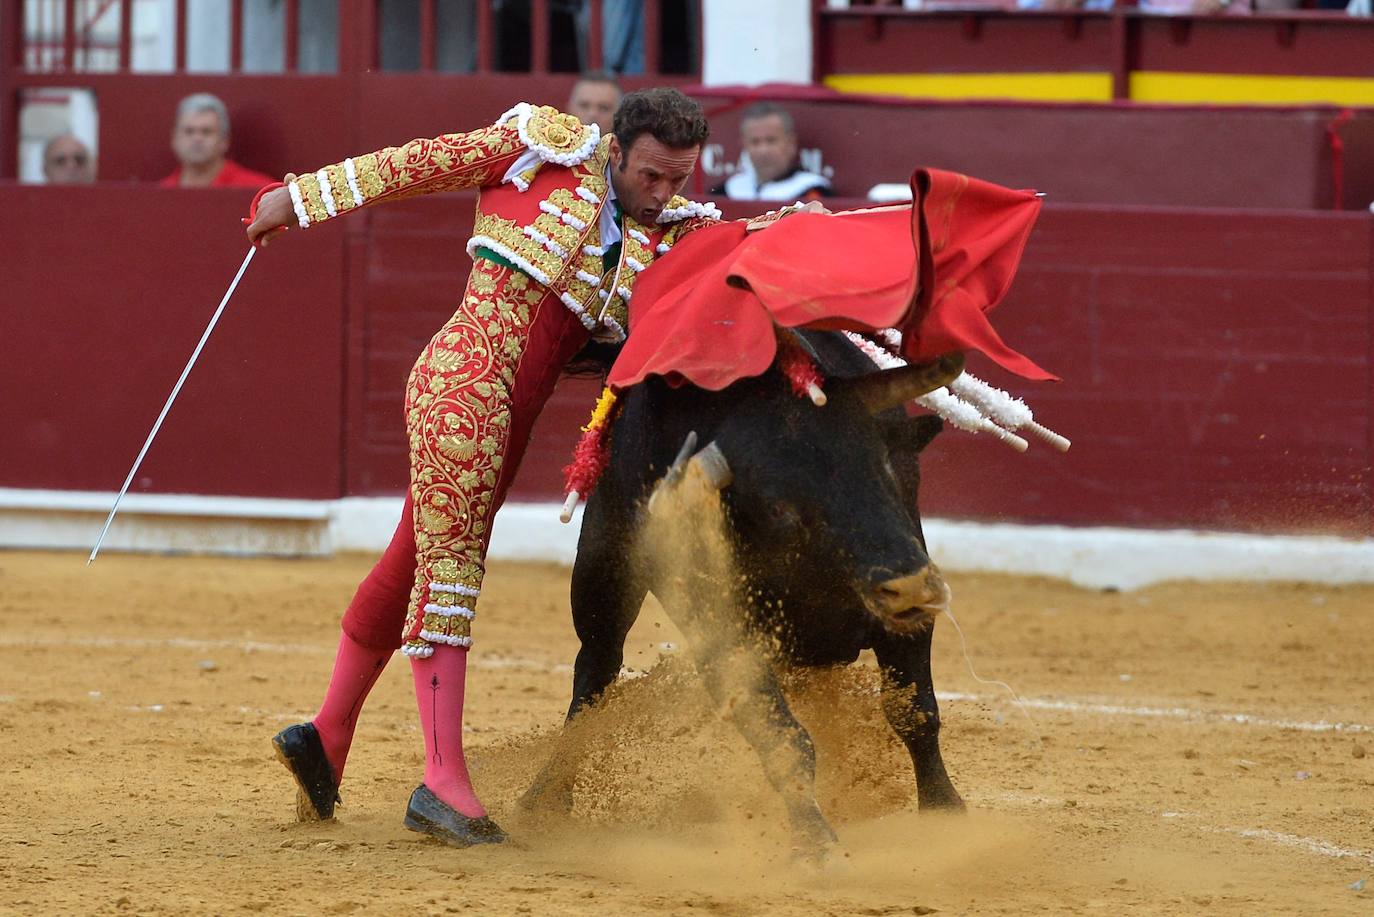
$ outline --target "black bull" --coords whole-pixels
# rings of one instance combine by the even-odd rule
[[[835,839],[814,797],[815,753],[811,738],[793,716],[778,685],[777,667],[852,664],[865,647],[874,650],[882,675],[884,715],[912,754],[921,809],[964,807],[945,770],[938,743],[940,720],[929,667],[933,619],[950,594],[927,556],[917,508],[918,453],[942,427],[938,418],[909,419],[899,405],[950,381],[963,368],[960,357],[878,374],[865,356],[839,334],[806,333],[803,338],[827,377],[825,408],[797,396],[777,369],[715,393],[651,381],[628,392],[615,427],[611,462],[585,512],[571,588],[572,615],[581,646],[576,659],[570,721],[612,684],[621,669],[625,639],[651,589],[688,639],[695,663],[714,701],[730,707],[732,720],[760,757],[767,777],[783,798],[799,846],[815,849]],[[648,500],[692,432],[704,445],[675,487],[718,488],[730,554],[729,571],[645,555],[643,534],[663,506],[648,510]],[[565,758],[548,764],[522,802],[528,808],[568,809],[576,763]],[[705,552],[690,544],[674,557],[699,559]],[[695,522],[671,530],[691,541]]]

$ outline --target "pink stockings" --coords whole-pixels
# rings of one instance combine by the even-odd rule
[[[378,563],[360,585],[345,617],[333,671],[322,707],[313,721],[336,779],[341,782],[359,713],[367,696],[399,644],[414,574],[414,535],[409,500],[393,540]],[[462,747],[462,722],[468,649],[437,644],[431,657],[411,659],[416,695],[426,746],[425,784],[442,800],[463,814],[477,818],[485,813],[470,784]]]
[[[471,785],[463,750],[462,729],[468,649],[438,645],[431,657],[411,659],[416,696],[426,750],[424,784],[442,800],[467,817],[480,817],[486,814]],[[364,648],[345,633],[342,637],[324,704],[313,721],[337,782],[341,782],[360,709],[393,651]]]
[[[435,646],[432,656],[412,658],[412,670],[426,752],[424,783],[437,797],[464,815],[476,818],[487,814],[472,788],[464,756],[462,734],[466,668],[468,649],[459,647]]]
[[[342,781],[344,767],[362,706],[368,694],[379,677],[392,653],[390,649],[380,650],[366,647],[353,640],[347,633],[342,633],[328,688],[320,710],[313,722],[331,767],[336,784]]]

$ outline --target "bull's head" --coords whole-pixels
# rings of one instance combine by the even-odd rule
[[[949,604],[949,591],[920,538],[914,503],[914,481],[904,488],[898,468],[914,471],[915,455],[939,429],[938,421],[916,427],[903,413],[889,410],[949,383],[962,372],[963,356],[954,353],[933,362],[829,383],[829,405],[820,409],[776,386],[760,397],[738,402],[711,442],[698,451],[692,436],[675,463],[677,477],[695,465],[694,479],[721,490],[742,550],[751,551],[750,567],[776,577],[809,577],[815,588],[858,596],[867,610],[888,630],[905,634],[920,629]]]

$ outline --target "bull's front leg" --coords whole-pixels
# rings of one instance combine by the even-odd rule
[[[940,717],[931,674],[930,659],[933,623],[930,627],[911,635],[896,635],[885,633],[876,641],[874,648],[882,676],[882,706],[887,720],[906,746],[912,758],[916,775],[919,808],[963,811],[965,804],[949,778],[939,747]]]
[[[734,725],[757,753],[769,782],[781,796],[786,807],[797,853],[804,858],[819,858],[837,838],[821,811],[815,797],[815,752],[813,740],[791,712],[763,649],[746,640],[698,640],[693,640],[697,665],[712,699],[727,712]]]
[[[626,565],[625,558],[629,552],[629,538],[607,518],[606,500],[594,497],[587,509],[571,584],[572,621],[581,644],[574,667],[572,696],[563,731],[554,744],[553,753],[520,800],[520,807],[528,813],[565,815],[572,810],[574,784],[589,742],[594,740],[583,723],[579,729],[578,715],[597,701],[617,677],[623,662],[625,639],[636,620],[648,590],[644,577],[635,565]]]

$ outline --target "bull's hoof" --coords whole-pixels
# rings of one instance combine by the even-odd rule
[[[918,787],[918,806],[920,811],[933,811],[960,814],[966,812],[967,806],[960,795],[950,783],[944,786],[928,790]]]
[[[408,806],[404,823],[411,830],[435,837],[447,844],[457,847],[506,843],[509,839],[508,835],[489,817],[473,818],[462,814],[438,798],[429,788],[422,784],[413,793]]]
[[[556,781],[539,776],[518,800],[517,807],[522,816],[543,817],[566,817],[571,814],[573,806],[573,796],[571,787],[560,781]]]
[[[794,862],[820,866],[826,863],[838,845],[838,837],[819,809],[813,805],[805,810],[793,813],[791,818],[793,837],[793,844],[791,858]]]

